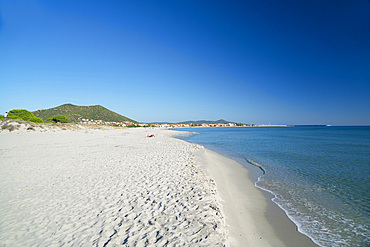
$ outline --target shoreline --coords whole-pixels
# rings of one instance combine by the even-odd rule
[[[221,195],[222,202],[231,239],[230,246],[245,246],[249,244],[253,246],[318,246],[309,238],[305,235],[297,231],[297,227],[288,217],[282,209],[272,201],[273,195],[256,187],[252,178],[251,172],[246,167],[234,160],[213,151],[205,148],[202,157],[207,160],[206,165],[207,172],[215,181]],[[216,167],[211,167],[211,164],[216,165]],[[248,220],[254,223],[244,222]]]
[[[260,172],[264,172],[260,167],[252,164],[248,161],[244,161],[250,166],[247,167],[231,157],[204,147],[205,153],[201,154],[206,165],[207,172],[214,179],[221,194],[221,197],[227,220],[229,217],[228,228],[235,229],[243,229],[243,224],[233,211],[237,211],[242,215],[247,215],[245,219],[252,219],[255,225],[252,231],[250,226],[243,232],[235,231],[231,231],[231,238],[235,239],[238,247],[253,243],[256,246],[319,246],[306,235],[298,231],[298,228],[279,205],[271,200],[275,197],[272,193],[259,188],[255,184]],[[243,237],[243,233],[253,231],[253,237],[249,236],[247,238]],[[212,167],[209,163],[216,164],[216,167]],[[255,200],[252,202],[247,201],[251,198]],[[231,204],[233,203],[239,204],[236,207]],[[179,135],[185,132],[180,130]],[[257,234],[261,239],[256,238]],[[234,246],[231,241],[230,246]],[[265,241],[261,241],[266,237]],[[252,205],[253,203],[259,206]]]

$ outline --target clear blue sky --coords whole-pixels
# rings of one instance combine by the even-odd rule
[[[36,0],[32,1],[0,0],[0,115],[12,109],[27,109],[31,111],[53,107],[66,103],[81,105],[102,105],[113,111],[142,122],[197,120],[201,119],[216,120],[221,118],[245,123],[363,125],[370,125],[370,0],[323,0],[199,1],[116,1]]]

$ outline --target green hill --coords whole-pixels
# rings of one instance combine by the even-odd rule
[[[49,118],[53,117],[57,115],[61,115],[65,116],[72,122],[77,122],[83,119],[87,119],[100,120],[112,122],[130,122],[137,123],[137,122],[112,111],[111,111],[104,107],[99,105],[91,106],[78,106],[70,104],[65,104],[54,108],[39,110],[32,113],[37,117],[39,117],[45,121]]]

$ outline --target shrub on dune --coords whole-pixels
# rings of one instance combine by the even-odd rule
[[[43,120],[41,118],[37,117],[32,117],[34,118],[31,118],[27,121],[30,121],[36,123],[43,123]]]
[[[51,118],[48,118],[46,121],[46,123],[68,123],[70,120],[66,117],[62,115],[58,115]]]
[[[22,118],[16,115],[13,115],[9,114],[7,118],[8,119],[15,119],[24,120]]]
[[[33,113],[30,112],[26,110],[22,109],[18,109],[14,110],[11,110],[8,114],[8,118],[11,119],[17,119],[34,122],[37,123],[42,123],[43,121],[42,119],[34,116]]]

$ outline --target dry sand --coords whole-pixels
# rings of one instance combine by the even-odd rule
[[[248,175],[248,170],[232,160],[197,145],[170,138],[178,132],[156,129],[137,129],[89,128],[82,126],[29,125],[24,124],[13,131],[3,130],[0,134],[0,246],[180,246],[290,246],[267,219],[265,214],[268,207],[267,199],[253,184]],[[290,238],[303,242],[294,234]],[[148,138],[147,134],[155,134],[154,138]],[[299,246],[310,246],[308,241]]]

